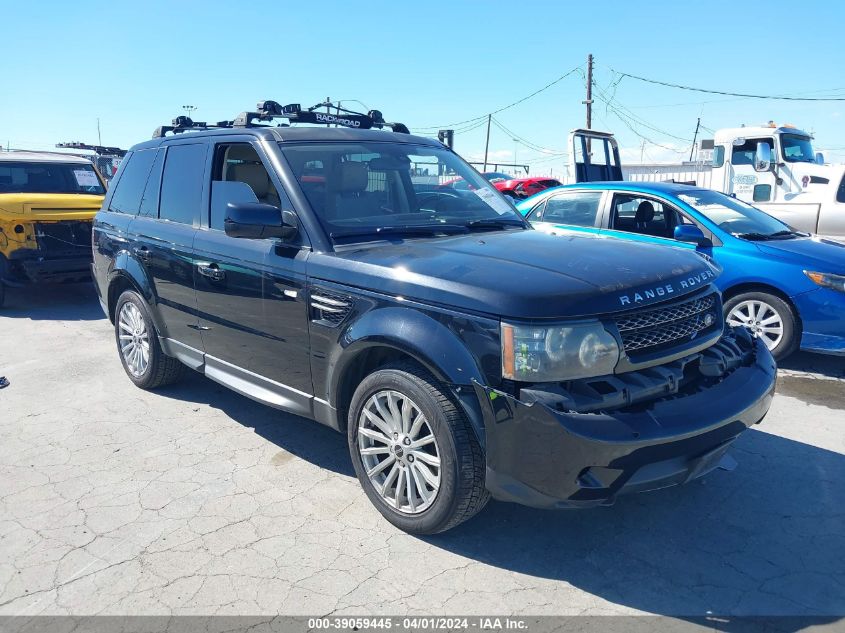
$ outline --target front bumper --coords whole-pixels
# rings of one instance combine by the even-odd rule
[[[576,387],[553,394],[522,389],[523,400],[479,384],[474,385],[482,407],[486,436],[487,468],[485,484],[495,498],[537,507],[583,507],[612,504],[619,494],[655,489],[687,482],[719,466],[733,440],[750,426],[760,422],[771,406],[776,380],[776,364],[763,343],[750,337],[744,330],[729,331],[714,348],[679,361],[677,365],[655,368],[625,376],[627,382],[607,381],[597,401],[611,403],[622,398],[634,404],[604,408]],[[721,354],[718,349],[727,350],[726,370],[714,374],[714,358]],[[652,393],[662,380],[663,397]],[[652,396],[637,402],[634,392]],[[526,394],[533,402],[524,402]]]
[[[4,281],[10,285],[20,285],[34,283],[62,283],[91,281],[90,266],[92,260],[90,256],[50,256],[33,249],[21,249],[12,253],[8,260]]]
[[[845,325],[841,316],[845,313],[845,294],[828,288],[819,288],[792,297],[798,311],[803,331],[801,335],[801,349],[805,351],[837,355],[845,355]]]

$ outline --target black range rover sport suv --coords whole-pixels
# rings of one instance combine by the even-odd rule
[[[214,126],[182,122],[131,148],[95,220],[93,273],[103,308],[113,323],[119,358],[129,378],[144,390],[175,382],[188,367],[257,401],[315,420],[347,434],[351,460],[366,494],[388,521],[411,533],[432,533],[449,529],[478,512],[490,497],[541,507],[610,505],[618,495],[687,482],[725,464],[731,441],[766,415],[774,393],[775,365],[764,344],[739,329],[724,329],[719,292],[710,284],[719,271],[707,258],[686,250],[585,235],[551,236],[531,229],[503,196],[456,154],[435,140],[375,128],[386,126],[377,112],[330,117],[266,102],[260,110]],[[281,115],[295,122],[337,123],[340,127],[262,126]],[[461,177],[471,186],[460,191],[439,185]]]

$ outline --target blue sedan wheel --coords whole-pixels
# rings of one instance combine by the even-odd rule
[[[792,310],[788,304],[778,297],[764,293],[744,293],[731,298],[725,305],[726,322],[730,326],[747,328],[755,338],[761,338],[776,359],[781,360],[793,352],[800,338],[796,336],[796,320]]]

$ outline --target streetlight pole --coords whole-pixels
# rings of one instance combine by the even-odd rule
[[[518,144],[519,142],[517,138],[513,138],[514,144],[514,169],[516,169],[517,165],[517,152]]]
[[[183,105],[182,107],[185,111],[188,117],[188,118],[192,118],[192,113],[196,110],[196,106],[192,105]]]

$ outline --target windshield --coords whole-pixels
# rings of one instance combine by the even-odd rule
[[[739,237],[747,239],[787,238],[793,237],[797,234],[786,224],[752,206],[741,201],[718,192],[707,190],[697,190],[677,195],[679,199],[687,204],[725,231]]]
[[[68,164],[47,162],[14,162],[0,161],[0,193],[48,193],[71,194],[104,194],[105,191],[91,164],[76,164],[72,163]]]
[[[393,234],[424,235],[526,227],[521,217],[510,203],[483,178],[453,152],[440,148],[400,143],[377,142],[281,143],[281,149],[312,208],[333,239]],[[467,184],[466,190],[443,185],[457,180]]]
[[[781,139],[783,158],[789,162],[807,162],[816,163],[815,154],[809,137],[792,134],[783,134]]]

